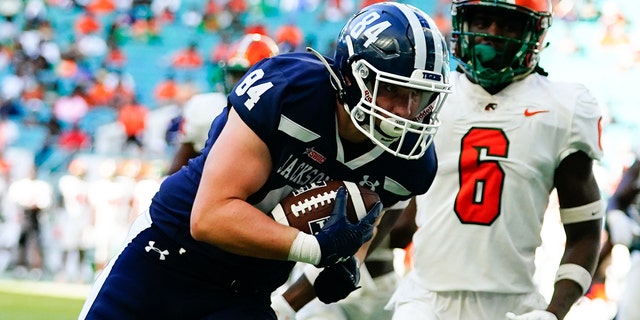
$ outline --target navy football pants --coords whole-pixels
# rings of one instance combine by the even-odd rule
[[[276,319],[275,313],[270,307],[270,292],[239,292],[225,285],[219,275],[207,270],[211,263],[202,263],[202,256],[188,252],[183,252],[177,243],[153,227],[146,226],[127,246],[115,260],[111,262],[96,281],[90,295],[85,303],[80,319],[172,319]]]

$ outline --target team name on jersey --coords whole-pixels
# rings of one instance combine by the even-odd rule
[[[298,185],[304,185],[331,179],[328,175],[294,155],[290,155],[288,159],[277,169],[276,173],[280,175],[287,180]]]

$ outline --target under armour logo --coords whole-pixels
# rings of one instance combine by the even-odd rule
[[[149,241],[149,245],[145,247],[146,252],[150,252],[150,250],[156,251],[156,252],[160,254],[159,260],[164,260],[166,259],[165,256],[170,254],[168,250],[161,250],[158,248],[154,247],[155,241]]]
[[[359,185],[362,186],[366,187],[375,192],[376,187],[380,184],[378,181],[369,181],[369,175],[364,175],[363,178],[363,180],[359,182]]]

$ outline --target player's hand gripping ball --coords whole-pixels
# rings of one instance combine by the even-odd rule
[[[378,194],[365,187],[359,186],[353,182],[343,181],[331,180],[324,182],[317,182],[293,191],[290,195],[281,200],[279,204],[271,211],[273,218],[278,222],[282,224],[294,227],[308,234],[315,234],[320,231],[328,220],[332,212],[338,188],[344,186],[349,194],[347,200],[347,218],[351,223],[355,223],[367,215],[367,214],[380,200]]]

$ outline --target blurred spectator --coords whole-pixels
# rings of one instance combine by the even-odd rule
[[[109,88],[113,87],[111,95],[112,99],[109,105],[117,109],[121,107],[123,104],[127,104],[133,101],[135,94],[133,84],[128,82],[126,77],[121,75],[116,79],[115,75],[109,73],[105,78],[105,85]],[[111,83],[116,80],[115,84]]]
[[[246,12],[248,8],[247,2],[244,0],[229,0],[226,4],[226,8],[230,11],[232,15],[237,16],[238,16]]]
[[[18,136],[19,132],[18,127],[14,122],[9,119],[8,114],[0,113],[0,156],[9,144],[10,145]]]
[[[79,68],[78,64],[74,55],[70,54],[64,54],[59,62],[54,68],[54,73],[57,78],[56,85],[57,93],[61,95],[65,95],[70,93],[75,85],[75,79],[79,72]]]
[[[207,0],[204,6],[204,13],[202,16],[202,20],[201,27],[203,31],[212,31],[221,29],[218,21],[218,17],[222,15],[223,10],[221,5],[217,1],[213,0]]]
[[[106,41],[109,46],[119,47],[125,44],[129,36],[125,23],[121,21],[116,20],[109,25],[107,29]]]
[[[131,31],[133,38],[140,42],[147,43],[155,43],[161,40],[161,25],[157,19],[153,16],[149,16],[142,19],[136,19],[131,28]]]
[[[0,1],[0,16],[9,17],[13,17],[17,15],[22,9],[23,8],[23,4],[22,0],[4,0]]]
[[[22,107],[19,103],[17,99],[10,99],[6,100],[1,97],[0,98],[0,115],[4,116],[13,117],[20,117],[24,115],[24,113]]]
[[[100,31],[102,27],[101,24],[92,12],[86,11],[80,15],[76,20],[74,25],[74,29],[77,34],[82,35],[98,32]]]
[[[121,48],[116,42],[108,42],[108,50],[105,58],[104,59],[104,67],[112,69],[120,69],[124,68],[127,61],[127,57],[125,53]]]
[[[62,131],[62,127],[59,121],[55,116],[50,116],[45,125],[47,130],[48,135],[57,139],[58,135],[63,132]]]
[[[10,43],[13,39],[17,37],[19,33],[19,28],[15,21],[14,16],[5,16],[0,19],[0,44],[6,44]]]
[[[181,0],[154,0],[151,4],[151,10],[154,16],[158,17],[164,22],[173,22],[176,13],[180,8],[181,4]]]
[[[346,19],[350,15],[355,12],[355,6],[354,1],[350,0],[328,0],[324,2],[324,10],[320,19],[324,21],[335,22],[340,21]]]
[[[194,2],[181,16],[181,21],[184,26],[192,28],[197,28],[202,24],[204,17],[201,7]]]
[[[23,89],[21,98],[24,102],[28,102],[30,100],[40,100],[40,101],[44,100],[45,92],[45,87],[41,82],[34,78],[29,78],[25,83],[25,85]]]
[[[104,76],[103,74],[99,74],[94,77],[92,82],[87,89],[86,93],[87,101],[91,107],[105,106],[109,105],[113,98],[113,91],[105,85],[103,80]]]
[[[202,67],[203,63],[203,59],[201,54],[197,50],[198,46],[196,41],[191,41],[186,48],[182,49],[175,53],[171,61],[171,65],[175,68],[182,69],[194,69]]]
[[[83,88],[77,85],[69,96],[61,96],[54,104],[53,109],[53,113],[62,123],[64,128],[78,122],[86,115],[89,109],[89,106],[84,96]]]
[[[161,106],[173,103],[175,102],[178,95],[178,84],[175,79],[175,73],[167,73],[162,81],[155,87],[154,92],[154,97],[157,103]]]
[[[16,74],[9,74],[0,79],[0,98],[7,100],[16,100],[20,98],[25,85],[24,81],[21,77]]]
[[[108,14],[114,11],[116,7],[115,2],[112,0],[92,0],[87,4],[86,9],[90,12],[94,14],[99,15]]]
[[[74,123],[71,128],[62,131],[58,138],[57,144],[62,150],[73,153],[83,150],[89,149],[91,146],[91,138],[88,133],[81,129],[78,123]]]
[[[3,44],[1,40],[0,41],[0,70],[6,70],[7,67],[10,63],[12,56],[12,50],[7,46]]]
[[[95,32],[85,34],[77,36],[76,45],[80,54],[84,57],[92,58],[104,56],[107,52],[108,49],[106,41],[102,35]]]
[[[33,20],[41,21],[45,20],[47,15],[47,8],[43,0],[27,0],[24,10],[24,14],[27,20],[35,21]]]
[[[134,98],[130,103],[125,104],[119,109],[118,116],[118,121],[124,128],[126,136],[125,147],[134,144],[141,151],[143,147],[143,136],[146,125],[146,120],[148,112],[148,108],[140,103]]]

